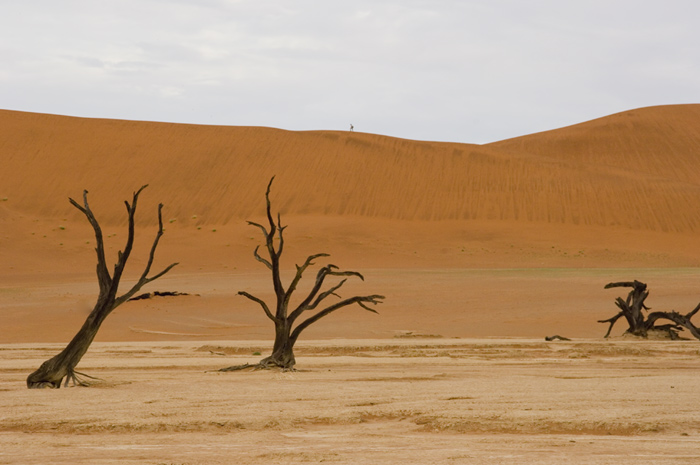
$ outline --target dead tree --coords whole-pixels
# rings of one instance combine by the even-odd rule
[[[326,277],[357,277],[364,281],[364,277],[360,273],[353,271],[340,271],[337,266],[330,264],[323,267],[317,272],[315,284],[302,302],[290,310],[291,298],[308,267],[314,264],[314,260],[330,255],[322,253],[309,256],[301,266],[296,265],[296,273],[286,290],[280,276],[280,259],[285,244],[283,234],[286,226],[282,226],[279,212],[276,223],[271,212],[270,191],[274,176],[268,184],[265,196],[266,200],[266,210],[269,229],[259,223],[247,222],[263,231],[268,259],[259,254],[260,245],[254,249],[254,257],[270,270],[276,301],[274,309],[261,299],[243,291],[237,293],[260,305],[266,316],[275,324],[275,339],[271,355],[263,359],[256,365],[239,365],[221,369],[220,371],[234,371],[250,367],[259,368],[280,368],[284,370],[293,370],[295,365],[294,346],[303,331],[318,320],[342,308],[355,304],[370,312],[378,313],[373,309],[366,304],[377,305],[385,298],[380,295],[358,296],[343,299],[336,293],[346,282],[346,278],[322,292]],[[341,300],[322,308],[321,304],[333,295]],[[302,322],[301,316],[307,317]]]
[[[132,202],[125,201],[128,217],[128,236],[124,250],[119,252],[117,261],[111,276],[106,262],[103,235],[99,224],[89,206],[87,197],[88,191],[83,192],[83,206],[71,198],[70,203],[82,212],[87,218],[94,230],[96,240],[97,266],[97,275],[99,286],[99,296],[95,306],[78,332],[65,348],[58,354],[45,362],[34,372],[27,377],[27,388],[60,388],[65,377],[65,387],[71,382],[75,385],[85,386],[90,384],[77,375],[90,377],[74,370],[90,346],[104,320],[117,307],[128,300],[145,285],[164,275],[178,263],[173,263],[162,271],[148,278],[159,241],[163,234],[162,211],[163,204],[158,205],[158,216],[159,228],[150,250],[149,258],[145,269],[134,286],[121,296],[117,296],[119,284],[134,243],[134,217],[140,192],[147,186],[143,186],[133,194]]]
[[[690,312],[684,315],[675,311],[665,312],[658,311],[649,313],[645,316],[644,311],[652,310],[644,304],[649,294],[646,284],[636,280],[631,282],[619,282],[606,284],[605,289],[617,287],[627,287],[632,288],[625,300],[618,296],[615,302],[621,312],[606,320],[599,320],[600,323],[610,323],[605,339],[609,336],[613,327],[618,320],[623,317],[627,320],[628,328],[625,333],[645,338],[648,337],[649,331],[659,331],[666,332],[671,339],[679,339],[679,332],[686,328],[695,338],[700,339],[700,330],[691,322],[691,318],[700,310],[700,303]],[[658,320],[669,320],[670,324],[657,325]]]

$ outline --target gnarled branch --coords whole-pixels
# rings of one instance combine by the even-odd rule
[[[256,260],[264,264],[267,268],[271,270],[273,269],[273,265],[267,260],[261,256],[260,255],[258,251],[260,246],[256,246],[255,250],[254,251],[254,256]]]
[[[161,277],[171,270],[174,267],[178,265],[178,263],[172,263],[160,272],[148,278],[155,256],[155,252],[159,243],[160,239],[164,233],[162,217],[162,211],[163,205],[162,203],[158,205],[158,231],[152,244],[149,254],[149,258],[145,268],[136,284],[127,292],[115,300],[114,308],[129,300],[134,295],[145,285]],[[133,207],[135,210],[135,201]],[[125,265],[125,261],[122,267],[122,269]]]
[[[352,271],[333,271],[338,269],[336,265],[329,264],[318,271],[315,283],[307,296],[290,315],[290,320],[295,321],[302,312],[315,308],[324,299],[330,294],[324,296],[320,299],[317,299],[315,303],[312,303],[320,291],[327,276],[355,276],[364,281],[364,277],[360,273]]]
[[[598,320],[599,323],[610,323],[610,325],[607,332],[604,337],[604,338],[608,338],[614,325],[620,317],[622,317],[625,313],[621,312],[609,319],[603,320]]]
[[[292,294],[296,290],[297,286],[301,279],[305,271],[309,266],[314,264],[313,261],[318,258],[330,256],[324,253],[320,253],[318,254],[310,255],[301,266],[296,265],[296,273],[285,294],[284,303],[288,304]]]
[[[268,318],[275,322],[279,321],[271,312],[269,308],[265,302],[261,299],[250,294],[244,291],[241,291],[237,293],[259,304],[263,309]]]
[[[301,323],[295,328],[290,337],[292,340],[296,340],[302,331],[315,322],[335,311],[344,307],[357,303],[363,308],[374,313],[379,313],[365,304],[370,303],[376,305],[380,304],[385,297],[381,295],[372,295],[370,296],[356,296],[342,301],[332,305],[310,317]]]

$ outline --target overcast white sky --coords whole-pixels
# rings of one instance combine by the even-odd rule
[[[560,127],[625,110],[651,105],[700,102],[700,1],[689,0],[203,0],[0,0],[0,108],[79,116],[208,124],[269,126],[293,130],[332,129],[347,130],[352,122],[356,130],[413,139],[484,143]]]

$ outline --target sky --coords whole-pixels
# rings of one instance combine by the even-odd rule
[[[566,126],[639,107],[668,104],[700,103],[700,3],[696,0],[343,0],[0,0],[0,108],[5,109],[76,116],[203,124],[273,127],[290,130],[348,130],[351,124],[359,131],[410,139],[475,143],[485,143]]]

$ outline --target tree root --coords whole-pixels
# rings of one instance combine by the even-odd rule
[[[259,364],[249,364],[248,363],[241,365],[237,365],[231,366],[217,370],[215,371],[219,372],[223,372],[240,371],[248,369],[253,369],[250,371],[255,371],[259,369],[263,369],[263,367]]]
[[[282,372],[296,372],[297,370],[292,367],[285,367],[275,363],[264,360],[256,364],[247,364],[230,366],[215,371],[220,372],[224,372],[241,371],[245,370],[250,369],[250,371],[267,370],[278,370]]]
[[[72,387],[89,387],[92,383],[78,377],[78,375],[92,380],[103,381],[102,379],[88,375],[84,373],[78,372],[73,370],[69,372],[65,379],[64,387],[69,387],[69,382],[72,382]]]
[[[43,389],[47,388],[54,389],[60,389],[62,382],[64,387],[89,387],[92,383],[82,378],[88,378],[92,380],[103,381],[102,379],[95,377],[73,370],[69,370],[64,378],[52,381],[48,380],[34,381],[27,381],[27,387],[30,389]]]

